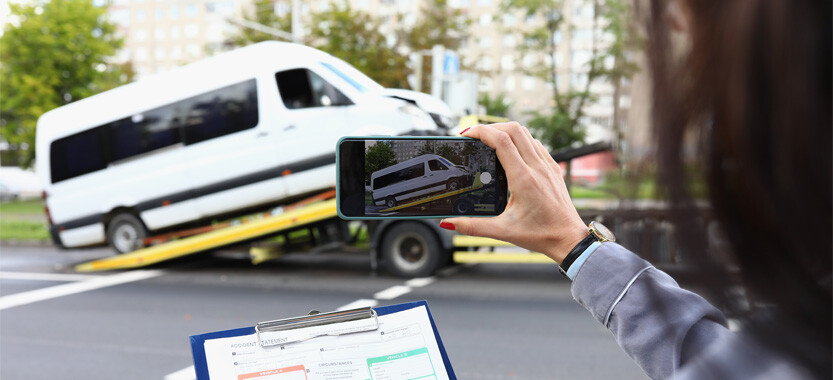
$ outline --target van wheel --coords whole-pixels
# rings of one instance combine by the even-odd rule
[[[448,261],[448,252],[444,251],[436,234],[428,227],[421,223],[415,222],[401,222],[393,226],[385,232],[381,247],[382,251],[383,263],[389,272],[399,277],[422,277],[432,275],[437,269]]]
[[[458,180],[454,179],[450,179],[447,183],[447,187],[448,191],[455,191],[459,189],[460,187]]]
[[[119,254],[133,251],[141,247],[142,241],[149,233],[139,218],[129,213],[121,213],[112,218],[107,229],[107,236],[109,245]]]
[[[390,196],[387,198],[386,199],[386,204],[387,208],[391,208],[396,206],[396,201],[394,197]]]

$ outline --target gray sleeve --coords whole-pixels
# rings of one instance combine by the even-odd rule
[[[589,256],[578,271],[572,286],[573,297],[599,321],[611,330],[620,346],[652,379],[672,379],[680,368],[726,334],[732,334],[726,327],[726,320],[723,314],[701,297],[680,287],[672,278],[618,244],[605,242]]]

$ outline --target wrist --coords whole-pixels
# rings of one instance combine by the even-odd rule
[[[558,241],[552,245],[552,249],[545,253],[560,265],[562,263],[570,251],[586,237],[588,233],[588,227],[581,225],[571,229],[567,232],[558,237]]]

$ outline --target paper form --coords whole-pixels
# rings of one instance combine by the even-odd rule
[[[260,347],[256,334],[209,340],[204,343],[209,376],[213,380],[339,380],[436,379],[449,379],[425,306],[414,308],[378,317],[379,329],[346,335],[317,337],[308,341],[267,347]],[[275,341],[292,338],[301,332],[271,332],[268,339]],[[329,328],[333,331],[343,331],[350,328],[351,322],[333,324]],[[321,333],[324,326],[316,326],[315,333]]]

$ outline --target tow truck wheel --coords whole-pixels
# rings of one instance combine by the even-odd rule
[[[421,223],[415,222],[401,222],[391,227],[385,234],[381,245],[383,260],[383,264],[390,273],[400,277],[419,277],[430,276],[442,265],[446,263],[448,254],[443,249],[438,238],[430,228]]]
[[[470,213],[474,209],[474,205],[468,198],[461,197],[454,203],[453,212],[456,215],[464,215]]]
[[[121,213],[112,218],[107,228],[107,236],[109,245],[119,254],[130,252],[135,250],[141,246],[141,242],[149,233],[139,218],[130,213]]]

